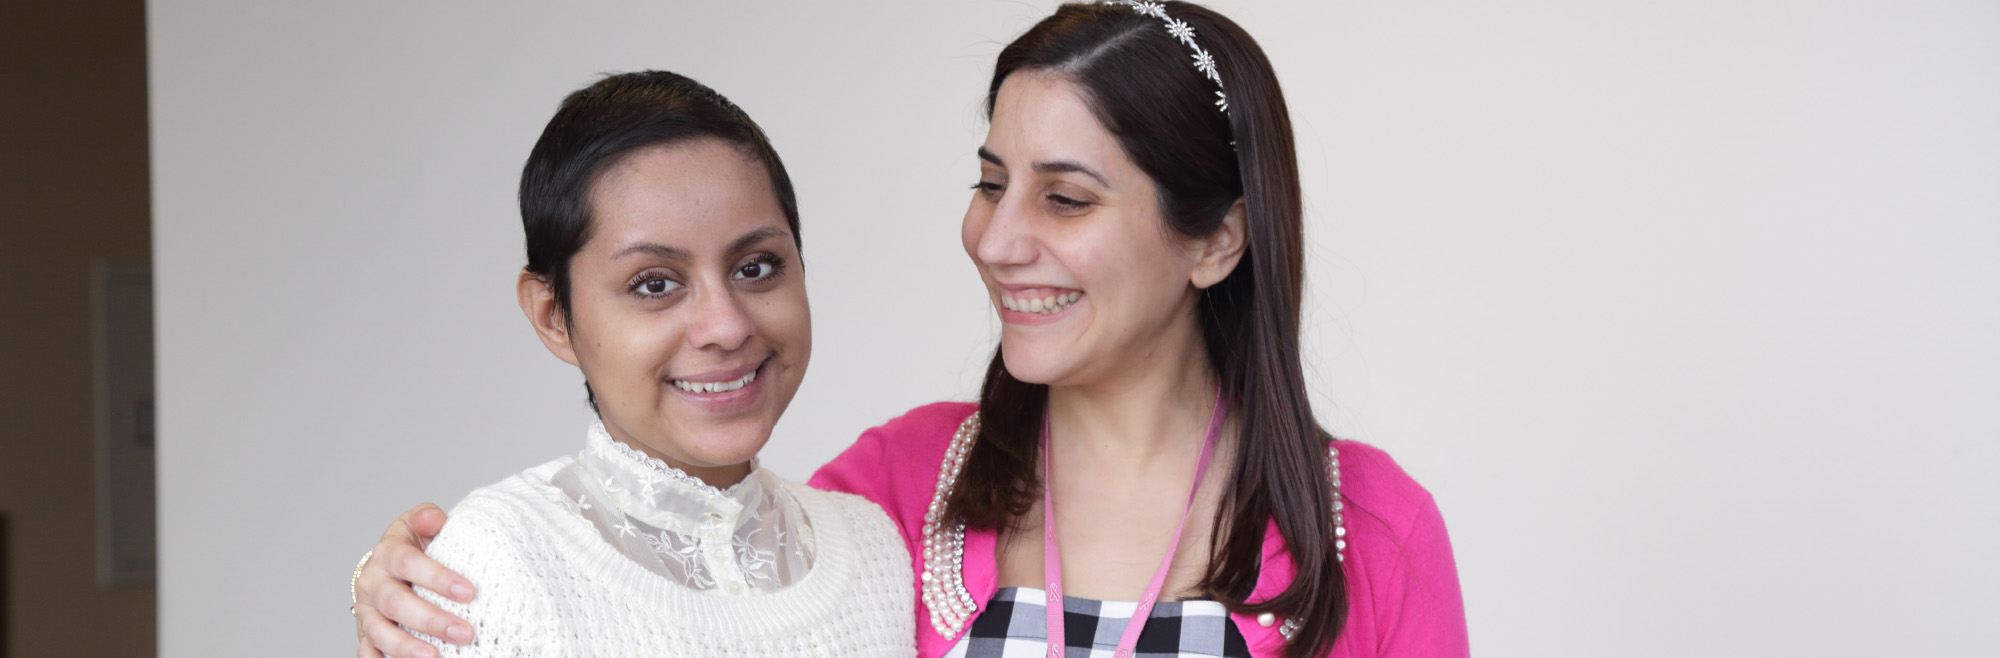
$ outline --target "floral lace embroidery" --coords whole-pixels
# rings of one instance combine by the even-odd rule
[[[568,509],[594,527],[602,538],[636,563],[692,589],[736,596],[782,589],[808,574],[815,556],[810,524],[799,504],[776,476],[754,466],[751,475],[725,489],[718,489],[658,459],[612,439],[599,422],[592,427],[584,450],[568,465],[557,471],[549,481],[565,494]]]

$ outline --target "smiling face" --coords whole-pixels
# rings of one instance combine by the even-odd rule
[[[763,165],[737,147],[713,138],[643,149],[613,162],[589,191],[590,237],[570,262],[570,310],[566,322],[543,281],[526,273],[521,280],[522,307],[552,353],[582,370],[611,436],[714,484],[731,484],[749,471],[748,461],[761,449],[802,380],[810,353],[810,318],[798,251]]]
[[[1163,224],[1156,185],[1122,150],[1116,138],[1099,123],[1073,83],[1057,75],[1027,70],[1007,77],[996,96],[989,135],[980,151],[981,177],[961,227],[964,247],[976,264],[1003,323],[1002,349],[1008,373],[1023,381],[1061,386],[1094,384],[1153,361],[1182,359],[1200,344],[1195,316],[1198,288],[1219,281],[1241,252],[1239,234],[1225,235],[1220,250],[1214,239],[1190,239],[1172,232]]]

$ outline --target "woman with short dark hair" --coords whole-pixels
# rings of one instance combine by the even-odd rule
[[[653,71],[609,76],[565,98],[526,161],[519,191],[528,260],[516,283],[521,308],[547,350],[581,370],[595,415],[579,452],[521,472],[466,496],[427,549],[428,557],[479,583],[482,595],[465,603],[426,589],[420,596],[467,622],[436,647],[453,656],[908,656],[911,652],[910,568],[898,532],[878,507],[861,498],[784,481],[753,461],[802,380],[811,352],[810,317],[803,278],[797,212],[782,163],[755,122],[723,97],[683,75]]]

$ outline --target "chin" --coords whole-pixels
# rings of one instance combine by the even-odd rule
[[[1003,340],[1002,349],[1003,364],[1011,377],[1026,383],[1048,385],[1055,384],[1069,373],[1075,370],[1062,355],[1052,354],[1045,350],[1038,351],[1029,347],[1011,348]]]
[[[706,467],[720,467],[748,462],[758,454],[770,438],[773,424],[762,422],[737,422],[704,427],[690,428],[689,436],[694,438],[690,445],[684,446],[686,459],[696,465]]]

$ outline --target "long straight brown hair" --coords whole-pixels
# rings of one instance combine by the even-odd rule
[[[1236,612],[1275,612],[1301,623],[1286,650],[1294,658],[1329,652],[1347,617],[1346,583],[1334,547],[1332,485],[1326,472],[1328,434],[1318,425],[1310,406],[1300,360],[1299,331],[1302,288],[1302,196],[1288,111],[1274,72],[1257,42],[1228,18],[1195,4],[1164,2],[1168,16],[1194,27],[1195,41],[1213,55],[1227,95],[1227,113],[1217,106],[1216,86],[1192,65],[1190,51],[1167,33],[1163,22],[1124,5],[1066,4],[1011,43],[999,55],[985,103],[989,121],[1003,80],[1021,70],[1054,73],[1079,86],[1099,122],[1115,135],[1125,153],[1157,184],[1165,222],[1183,236],[1204,237],[1218,230],[1229,208],[1240,197],[1246,205],[1246,252],[1231,275],[1203,292],[1198,308],[1206,353],[1239,420],[1240,445],[1211,537],[1211,553],[1200,589]],[[1040,493],[1039,432],[1049,389],[1013,378],[997,348],[980,393],[981,428],[944,515],[973,527],[1007,528],[1029,511]],[[1248,601],[1260,570],[1265,529],[1274,521],[1296,567],[1297,575],[1283,592],[1259,602]]]

